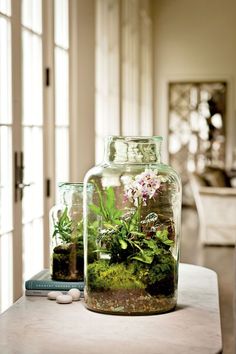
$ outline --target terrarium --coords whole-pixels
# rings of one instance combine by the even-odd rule
[[[51,275],[52,279],[62,281],[82,281],[84,277],[84,260],[83,237],[83,183],[62,183],[59,185],[60,199],[60,203],[52,208],[50,212],[51,247]],[[92,200],[91,198],[93,186],[87,184],[87,192],[88,200]],[[92,238],[89,236],[89,245],[91,260],[92,261],[94,257],[94,248],[91,249]]]
[[[85,186],[92,185],[93,189],[92,203],[85,187],[84,194],[84,231],[85,253],[85,301],[88,309],[103,313],[126,314],[153,314],[166,312],[175,308],[177,299],[180,227],[181,209],[181,183],[178,174],[169,166],[161,163],[160,153],[162,137],[108,137],[106,141],[104,162],[88,171],[85,177]],[[92,261],[89,255],[89,229],[93,229],[96,236],[94,254],[96,255]]]

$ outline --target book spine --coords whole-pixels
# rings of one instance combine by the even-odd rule
[[[28,290],[49,290],[47,291],[54,290],[60,290],[64,291],[69,290],[72,288],[76,288],[83,291],[84,289],[84,282],[60,282],[41,280],[29,280],[25,282],[25,288]]]

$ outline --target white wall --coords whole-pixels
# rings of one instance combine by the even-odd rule
[[[167,127],[168,105],[167,99],[168,89],[168,82],[177,80],[181,81],[190,80],[226,80],[228,84],[227,117],[227,162],[230,166],[232,151],[232,146],[236,146],[236,94],[235,90],[236,70],[236,0],[154,0],[155,6],[155,27],[154,31],[155,51],[155,133],[163,135],[166,142],[168,131]],[[164,148],[164,159],[167,158],[167,147],[165,143]]]

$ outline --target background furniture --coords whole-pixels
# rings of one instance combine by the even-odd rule
[[[191,184],[196,205],[199,218],[199,230],[201,243],[207,245],[235,245],[236,235],[236,188],[228,187],[224,187],[206,186],[197,174],[191,174],[190,179]]]
[[[217,279],[216,273],[206,268],[181,263],[180,268],[178,305],[175,311],[162,315],[140,316],[103,315],[86,310],[82,301],[73,303],[69,305],[59,305],[55,302],[42,297],[23,297],[0,317],[0,353],[35,354],[43,353],[58,354],[72,353],[105,354],[134,354],[164,354],[168,353],[183,354],[208,354],[221,353],[222,348]]]

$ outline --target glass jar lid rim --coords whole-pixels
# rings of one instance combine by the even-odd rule
[[[106,137],[108,138],[106,139],[110,140],[114,140],[113,139],[128,141],[141,140],[153,140],[158,142],[162,142],[163,141],[163,137],[161,136],[130,136],[114,135],[110,135]]]
[[[84,187],[84,183],[82,182],[59,182],[58,185],[59,188],[70,189],[83,189]],[[91,183],[87,183],[87,188],[89,188],[93,185]]]

